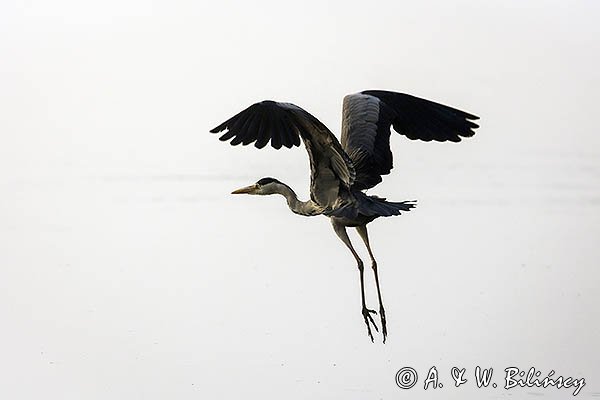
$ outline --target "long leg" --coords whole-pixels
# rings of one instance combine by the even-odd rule
[[[379,312],[381,320],[382,327],[383,341],[385,343],[387,332],[385,314],[382,299],[379,281],[378,273],[377,264],[370,246],[369,241],[367,229],[366,225],[355,227],[360,236],[363,240],[366,246],[372,262],[372,269],[374,273],[379,303]]]
[[[370,323],[372,323],[375,330],[378,332],[377,326],[372,318],[371,313],[376,314],[376,311],[368,309],[366,305],[364,283],[364,266],[362,261],[352,245],[345,228],[343,225],[338,224],[332,219],[332,224],[335,231],[338,236],[351,251],[357,262],[360,275],[361,294],[362,302],[362,314],[367,326],[368,334],[373,343],[374,340],[371,329]]]

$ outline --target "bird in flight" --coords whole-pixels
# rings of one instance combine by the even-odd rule
[[[247,145],[253,143],[256,148],[262,149],[270,142],[273,148],[300,146],[302,141],[309,155],[311,172],[310,199],[302,202],[290,187],[277,179],[266,177],[249,186],[235,190],[233,194],[267,195],[278,194],[283,196],[292,212],[305,216],[325,215],[329,217],[335,233],[348,248],[357,262],[360,280],[362,314],[370,340],[374,341],[371,326],[379,332],[373,316],[378,312],[367,307],[365,299],[364,265],[349,239],[346,228],[354,227],[366,245],[371,261],[377,290],[381,328],[384,344],[387,336],[386,318],[382,298],[378,272],[378,266],[369,243],[367,224],[379,217],[397,216],[416,206],[414,201],[393,202],[363,192],[382,182],[382,176],[390,173],[393,165],[390,144],[391,129],[412,140],[460,142],[462,137],[472,137],[478,125],[473,122],[477,116],[434,102],[406,94],[379,90],[369,90],[346,96],[343,101],[341,143],[323,123],[303,109],[293,104],[267,100],[254,104],[209,131],[215,133],[226,131],[219,139],[223,141],[231,140],[231,145]]]

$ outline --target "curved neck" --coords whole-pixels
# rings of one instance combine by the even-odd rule
[[[278,184],[277,187],[276,193],[281,195],[286,198],[287,203],[291,211],[297,214],[307,216],[312,216],[320,214],[323,212],[323,208],[318,205],[311,200],[304,202],[305,201],[300,201],[294,191],[288,186],[284,184]]]

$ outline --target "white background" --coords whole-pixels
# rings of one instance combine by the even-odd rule
[[[600,143],[597,120],[600,101],[600,6],[594,1],[541,1],[235,2],[61,1],[2,1],[0,9],[0,393],[2,399],[190,399],[287,398],[291,399],[498,398],[570,398],[573,389],[475,389],[474,366],[494,367],[494,381],[503,386],[503,368],[513,366],[587,379],[580,398],[600,397],[599,313]],[[438,101],[482,116],[477,136],[459,143],[416,143],[393,133],[394,171],[372,192],[394,200],[419,199],[418,208],[400,217],[378,220],[370,225],[371,242],[378,259],[389,332],[388,344],[369,342],[361,313],[358,275],[353,258],[335,235],[325,217],[303,218],[290,213],[281,197],[229,196],[231,190],[271,175],[293,186],[302,198],[308,198],[308,159],[303,148],[278,151],[231,147],[207,131],[253,102],[268,99],[294,102],[314,114],[338,134],[342,96],[365,89],[397,90]],[[417,369],[421,382],[405,392],[394,384],[395,372],[406,365]],[[445,388],[422,390],[423,377],[430,366],[436,365]],[[448,370],[453,366],[467,367],[468,384],[453,389]],[[377,309],[372,276],[367,269],[368,303]],[[350,235],[366,260],[367,254],[354,231]]]

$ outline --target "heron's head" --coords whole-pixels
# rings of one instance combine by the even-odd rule
[[[263,195],[268,195],[273,194],[280,193],[281,186],[287,186],[276,179],[270,177],[266,177],[259,180],[254,184],[249,186],[238,189],[233,191],[232,194],[240,194]]]

